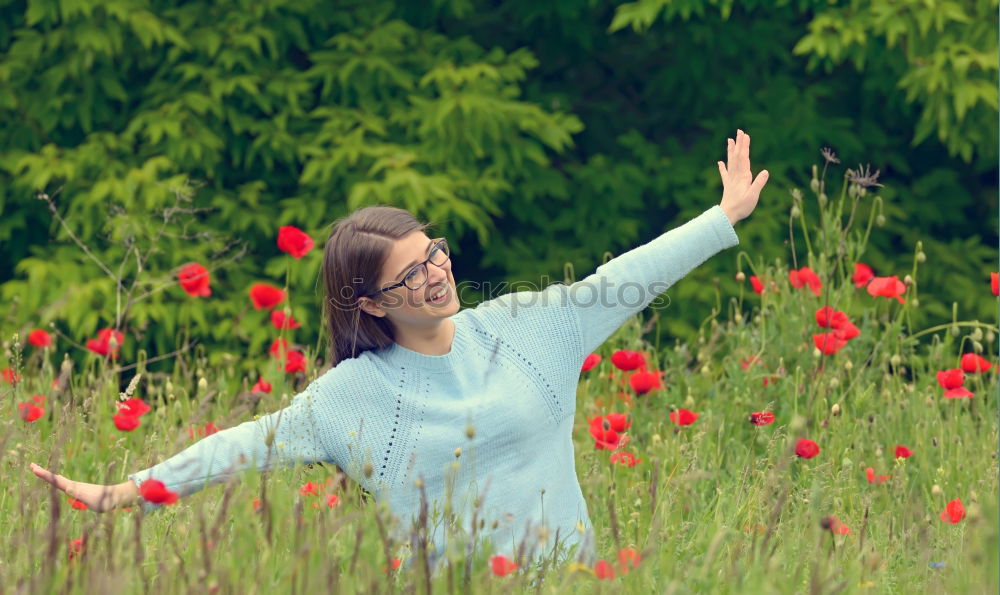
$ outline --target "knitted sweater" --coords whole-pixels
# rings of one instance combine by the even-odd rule
[[[620,326],[688,272],[719,251],[739,241],[722,208],[715,206],[691,221],[599,266],[593,274],[571,285],[553,284],[542,290],[509,293],[452,315],[455,331],[449,354],[428,356],[396,345],[343,361],[314,380],[283,409],[208,436],[162,463],[127,476],[138,484],[152,476],[182,497],[252,467],[262,471],[298,463],[334,463],[380,502],[386,502],[398,521],[396,536],[406,538],[420,509],[421,493],[415,480],[423,479],[435,552],[442,552],[446,538],[440,517],[451,484],[451,506],[456,518],[453,531],[469,533],[476,514],[477,535],[491,539],[495,552],[512,557],[524,541],[524,553],[534,558],[551,553],[557,542],[579,548],[568,552],[591,564],[594,552],[591,521],[576,473],[572,435],[576,406],[576,390],[583,360]],[[146,503],[148,512],[160,506]]]

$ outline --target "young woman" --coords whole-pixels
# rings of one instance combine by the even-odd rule
[[[717,162],[724,187],[721,203],[691,221],[598,267],[595,273],[571,285],[555,284],[539,291],[510,293],[461,311],[446,240],[425,235],[426,226],[402,209],[378,206],[361,209],[336,223],[325,248],[323,267],[327,298],[324,308],[330,334],[334,365],[279,411],[206,437],[163,463],[128,475],[129,481],[111,486],[76,482],[32,464],[30,469],[39,477],[100,512],[138,501],[137,484],[155,477],[182,497],[252,467],[262,471],[296,463],[333,462],[379,501],[385,501],[400,522],[398,535],[405,536],[425,497],[432,515],[450,497],[458,530],[477,534],[491,540],[496,552],[513,558],[520,549],[529,559],[551,553],[553,547],[593,563],[592,528],[575,469],[572,437],[578,380],[583,360],[625,321],[695,267],[719,251],[739,243],[732,226],[751,213],[769,176],[766,170],[753,179],[749,157],[750,137],[741,131],[727,142],[727,163]],[[429,527],[435,552],[443,552],[445,527]]]

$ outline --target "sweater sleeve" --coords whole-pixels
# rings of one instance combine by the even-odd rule
[[[569,302],[578,319],[582,337],[583,357],[598,347],[631,316],[643,310],[657,297],[696,267],[721,250],[738,244],[739,240],[729,220],[719,206],[714,206],[690,221],[661,235],[653,240],[616,257],[597,268],[594,273],[568,286]]]
[[[220,483],[249,468],[264,471],[297,463],[333,462],[319,426],[322,419],[316,412],[316,397],[307,389],[293,398],[289,406],[278,411],[210,435],[153,467],[127,475],[138,485],[151,478],[164,482],[166,488],[182,497],[193,493],[211,484]],[[151,512],[163,506],[144,502],[146,512]]]

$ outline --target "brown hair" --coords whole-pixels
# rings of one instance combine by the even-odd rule
[[[332,232],[325,246],[323,265],[323,274],[326,296],[323,310],[325,315],[333,367],[345,359],[355,357],[366,351],[389,347],[394,341],[394,329],[388,319],[372,316],[359,308],[358,299],[377,290],[380,272],[391,251],[394,242],[415,231],[425,231],[431,224],[419,222],[409,211],[391,206],[368,206],[334,222]]]

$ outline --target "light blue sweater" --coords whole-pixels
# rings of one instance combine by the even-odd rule
[[[583,360],[620,326],[687,273],[720,250],[738,244],[738,238],[723,211],[717,205],[691,221],[601,265],[595,273],[571,285],[555,284],[539,291],[509,293],[452,315],[456,333],[448,355],[426,356],[396,345],[343,361],[314,380],[282,410],[210,435],[162,463],[127,476],[138,483],[152,476],[183,497],[252,467],[262,471],[296,463],[335,463],[401,520],[394,534],[404,540],[420,509],[420,493],[414,482],[422,477],[431,512],[443,509],[448,475],[454,474],[453,509],[462,530],[469,531],[476,498],[481,500],[477,518],[485,522],[476,535],[490,538],[497,553],[513,557],[524,539],[524,553],[533,558],[552,553],[556,538],[565,546],[580,545],[573,555],[591,565],[594,555],[592,527],[576,473],[572,435],[576,405],[576,391]],[[432,537],[436,552],[443,552],[444,530],[439,520]],[[146,503],[147,512],[160,507]],[[270,449],[266,438],[274,431]]]

